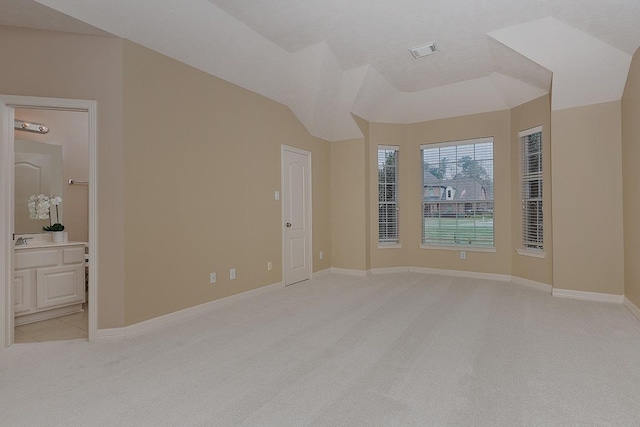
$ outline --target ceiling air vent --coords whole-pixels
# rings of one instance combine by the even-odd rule
[[[432,42],[417,46],[409,49],[414,58],[419,58],[433,54],[439,52],[439,50],[435,42]]]

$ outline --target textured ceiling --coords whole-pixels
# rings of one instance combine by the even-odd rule
[[[551,16],[593,36],[629,54],[633,54],[639,43],[640,1],[564,0],[547,1],[531,0],[392,0],[382,1],[360,0],[275,0],[267,1],[245,0],[208,0],[290,53],[325,41],[342,67],[348,69],[370,64],[399,91],[412,92],[487,75],[495,71],[498,65],[509,69],[509,63],[497,63],[491,53],[487,33],[517,24]],[[437,55],[416,62],[407,52],[407,48],[435,40],[442,51]]]
[[[558,109],[620,99],[631,57],[640,44],[640,0],[355,0],[183,0],[179,2],[167,0],[36,0],[42,4],[108,32],[128,39],[287,105],[312,134],[330,140],[354,138],[361,135],[350,114],[356,114],[370,121],[408,123],[510,108],[549,92],[553,74],[553,108]],[[407,48],[435,40],[442,52],[415,60]],[[24,0],[0,0],[11,3],[31,3]]]

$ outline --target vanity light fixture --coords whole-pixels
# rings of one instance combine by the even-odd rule
[[[431,42],[422,45],[411,48],[409,50],[413,56],[413,57],[417,59],[426,56],[439,52],[439,48],[437,46],[435,42]]]
[[[49,127],[43,124],[32,122],[21,120],[14,120],[14,128],[15,130],[32,132],[36,133],[45,134],[49,132]]]

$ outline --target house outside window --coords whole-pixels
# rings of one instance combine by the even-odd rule
[[[398,161],[399,147],[395,146],[378,146],[378,190],[379,212],[378,222],[379,234],[379,245],[391,245],[399,243],[398,212]]]
[[[494,249],[494,192],[493,159],[493,137],[479,139],[442,143],[421,145],[423,173],[422,212],[422,246],[461,246]]]
[[[521,189],[522,211],[522,246],[525,251],[533,251],[542,252],[543,248],[543,164],[542,141],[542,126],[519,132],[521,153]]]

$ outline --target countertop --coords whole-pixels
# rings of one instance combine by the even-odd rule
[[[64,242],[53,242],[46,240],[35,239],[31,240],[31,238],[26,245],[20,245],[16,246],[14,243],[14,248],[17,250],[30,249],[37,248],[60,247],[66,246],[81,245],[87,245],[87,242],[70,241]]]

